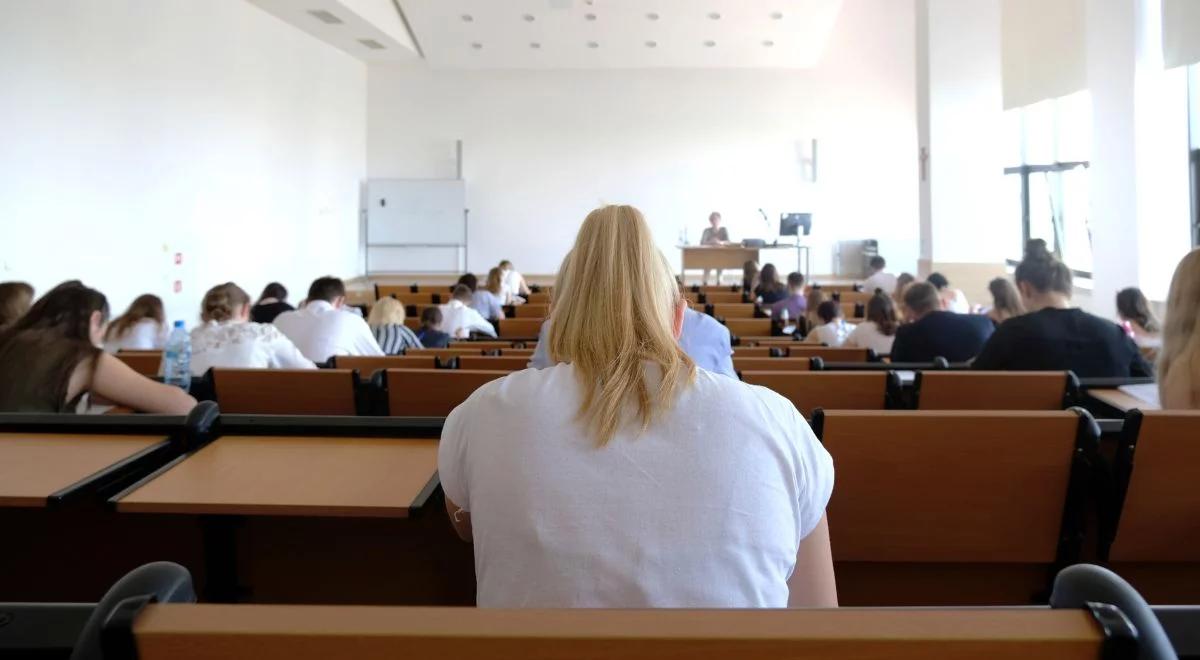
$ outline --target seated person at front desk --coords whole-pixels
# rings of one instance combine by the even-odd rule
[[[729,236],[726,228],[721,226],[722,218],[720,212],[712,212],[709,217],[710,227],[705,229],[702,234],[700,242],[701,246],[725,246],[731,244]],[[716,283],[719,284],[722,272],[722,269],[716,269]],[[706,269],[703,276],[704,285],[708,283],[708,275],[710,271]]]
[[[731,337],[728,329],[709,315],[687,308],[684,314],[684,320],[679,343],[684,352],[702,369],[734,378],[738,378],[733,367]],[[529,368],[540,369],[550,368],[553,364],[548,353],[548,341],[549,319],[540,328],[537,346],[529,364]]]
[[[978,355],[995,329],[990,319],[981,315],[959,314],[945,310],[945,302],[939,295],[934,285],[927,282],[913,283],[905,290],[904,301],[906,316],[911,322],[898,328],[891,352],[892,362],[929,362],[940,356],[953,363],[966,362]]]
[[[1025,257],[1016,269],[1015,280],[1028,313],[1006,320],[987,343],[973,366],[978,369],[1005,370],[1072,370],[1078,377],[1144,377],[1153,375],[1152,369],[1130,337],[1115,323],[1069,306],[1073,285],[1071,271],[1046,249],[1044,240],[1034,239],[1027,244]]]

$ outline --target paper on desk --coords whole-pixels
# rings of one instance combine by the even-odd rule
[[[1159,393],[1157,384],[1153,383],[1147,384],[1138,384],[1122,385],[1118,389],[1124,393],[1151,404],[1155,406],[1160,406]]]

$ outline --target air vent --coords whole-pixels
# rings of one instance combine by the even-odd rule
[[[327,24],[342,24],[345,22],[330,12],[325,10],[309,10],[308,13],[317,19]]]
[[[370,49],[375,50],[382,50],[386,48],[385,45],[373,39],[358,39],[359,43]]]

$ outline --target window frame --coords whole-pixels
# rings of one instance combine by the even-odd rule
[[[1022,245],[1027,244],[1031,238],[1031,211],[1029,175],[1035,173],[1059,173],[1074,170],[1081,167],[1085,169],[1090,169],[1090,161],[1073,161],[1057,162],[1049,164],[1027,164],[1004,168],[1004,175],[1019,175],[1021,180],[1022,238]],[[1093,272],[1071,269],[1072,276],[1091,280]],[[1058,255],[1062,255],[1062,246],[1058,244],[1058,236],[1056,232],[1054,239],[1053,252]],[[1019,264],[1019,260],[1006,259],[1006,263],[1011,266]],[[1192,161],[1199,167],[1200,162]]]

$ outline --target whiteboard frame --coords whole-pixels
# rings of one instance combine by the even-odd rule
[[[364,237],[362,250],[365,276],[380,275],[405,274],[419,271],[408,271],[372,270],[370,266],[370,254],[372,248],[456,248],[461,250],[462,257],[458,268],[454,270],[442,271],[435,271],[439,273],[449,273],[466,272],[469,261],[469,208],[463,208],[463,243],[372,243],[370,239],[370,219],[369,214],[370,184],[372,180],[366,180],[361,187],[360,201],[361,201],[360,220]],[[426,181],[426,179],[405,179],[409,181]],[[461,177],[452,180],[462,181]]]

